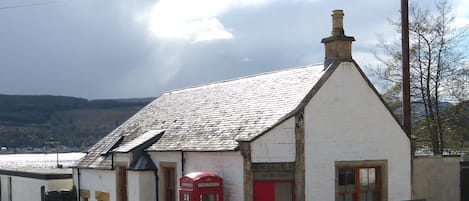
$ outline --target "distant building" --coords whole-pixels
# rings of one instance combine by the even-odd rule
[[[72,176],[72,169],[33,168],[18,168],[14,169],[0,169],[0,201],[40,201],[44,200],[47,193],[51,191],[72,190],[73,185]]]
[[[380,96],[352,57],[351,45],[355,38],[344,35],[341,9],[333,12],[333,35],[324,39],[326,57],[324,64],[299,67],[174,91],[163,94],[93,146],[74,170],[74,181],[81,201],[143,201],[156,200],[163,201],[190,200],[189,196],[178,193],[178,179],[195,172],[213,173],[223,179],[223,197],[214,196],[209,193],[200,195],[200,200],[253,201],[358,200],[391,201],[411,199],[410,142],[402,128],[385,105]]]

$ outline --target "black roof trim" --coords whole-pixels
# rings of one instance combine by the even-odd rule
[[[33,172],[17,170],[10,170],[0,169],[0,174],[5,175],[23,177],[30,178],[47,180],[58,179],[72,179],[72,174],[70,173],[45,173]]]
[[[104,156],[106,155],[122,141],[123,137],[123,136],[119,135],[121,136],[117,136],[119,137],[113,139],[105,148],[100,154],[102,155],[100,156]]]

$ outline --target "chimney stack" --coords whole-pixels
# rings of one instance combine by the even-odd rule
[[[343,17],[344,15],[343,10],[333,10],[331,15],[333,20],[332,23],[332,28],[331,36],[322,39],[321,43],[324,43],[325,47],[325,61],[324,63],[326,68],[332,63],[337,60],[341,60],[345,59],[352,60],[352,42],[355,41],[354,37],[344,35],[343,22]]]

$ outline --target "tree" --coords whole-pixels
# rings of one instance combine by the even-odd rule
[[[412,109],[414,107],[412,132],[418,137],[418,146],[429,146],[435,155],[442,154],[445,148],[445,135],[447,135],[452,113],[445,113],[449,102],[459,102],[467,99],[469,70],[465,42],[467,42],[467,28],[455,28],[452,8],[446,0],[436,1],[434,10],[423,8],[411,1],[409,12],[409,24],[411,91]],[[380,46],[385,56],[376,56],[384,64],[376,69],[375,75],[388,83],[388,94],[392,94],[401,83],[401,52],[399,42],[390,44],[381,39]],[[396,27],[396,31],[400,34],[400,21],[390,23]]]
[[[469,100],[465,101],[462,101],[456,104],[451,107],[445,112],[448,119],[447,118],[448,125],[446,129],[447,133],[446,134],[446,147],[451,148],[447,151],[450,153],[452,152],[457,154],[462,152],[468,147],[469,137]]]

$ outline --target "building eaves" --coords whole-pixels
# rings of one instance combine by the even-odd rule
[[[48,180],[59,179],[72,179],[72,173],[71,169],[61,169],[33,168],[35,169],[27,168],[21,168],[19,169],[0,169],[0,175],[4,175],[22,177],[36,179]]]

